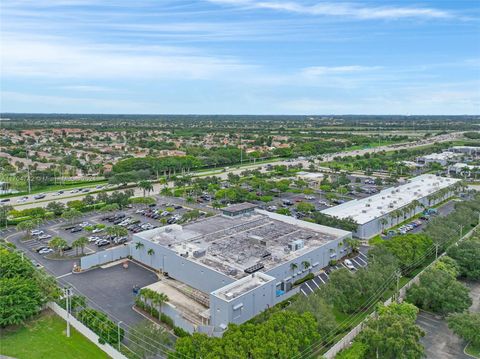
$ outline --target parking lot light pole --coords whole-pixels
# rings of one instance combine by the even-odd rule
[[[119,321],[117,325],[118,341],[118,350],[120,353],[121,349],[121,337],[120,333],[121,327],[120,329],[120,324],[124,322],[120,321]]]

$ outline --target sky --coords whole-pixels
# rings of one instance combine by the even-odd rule
[[[296,114],[300,115],[361,114],[447,115],[480,114],[480,1],[476,0],[380,0],[349,1],[291,0],[122,0],[8,0],[0,2],[0,112],[170,114]]]

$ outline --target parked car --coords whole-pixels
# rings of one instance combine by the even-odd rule
[[[33,198],[36,200],[41,199],[42,199],[46,197],[46,194],[37,194],[36,196],[35,194]]]
[[[348,259],[347,258],[344,262],[345,266],[349,269],[351,270],[355,270],[355,267],[354,267],[352,262]]]
[[[43,235],[39,235],[38,238],[39,240],[43,240],[51,238],[52,236],[48,234],[41,234]]]
[[[91,232],[94,233],[98,233],[104,231],[104,228],[96,228]]]
[[[44,234],[44,231],[42,230],[31,230],[31,232],[30,232],[32,236],[38,236]]]
[[[71,229],[70,232],[71,233],[75,233],[79,232],[83,230],[83,228],[79,227],[75,227]]]
[[[41,249],[38,253],[42,255],[45,254],[51,253],[55,251],[51,248],[47,248],[49,247]]]
[[[101,247],[106,246],[110,244],[110,241],[104,239],[100,241],[97,244],[98,247]]]
[[[34,249],[37,253],[44,249],[49,248],[48,246],[41,246],[39,247],[38,247]]]

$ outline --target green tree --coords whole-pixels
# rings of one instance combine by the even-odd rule
[[[470,280],[480,280],[480,239],[476,238],[472,239],[465,240],[458,244],[458,246],[453,246],[448,249],[447,253],[450,257],[454,259],[458,265],[459,269],[459,275]]]
[[[423,309],[444,315],[455,312],[461,312],[469,308],[472,302],[470,297],[468,288],[463,284],[459,282],[448,272],[438,269],[432,268],[426,270],[420,277],[420,284],[415,284],[407,291],[407,301]]]
[[[410,268],[412,265],[419,266],[422,260],[431,248],[433,244],[431,239],[425,235],[421,234],[407,234],[409,235],[395,236],[388,241],[384,241],[378,246],[383,246],[395,256],[402,268]]]
[[[143,197],[147,196],[146,195],[146,192],[149,192],[153,190],[153,186],[151,182],[147,180],[141,180],[143,181],[139,181],[137,185],[139,185],[137,186],[143,190]]]
[[[299,212],[308,213],[315,211],[315,206],[312,204],[308,202],[299,202],[296,206],[296,208]]]
[[[417,308],[406,302],[401,304],[392,304],[393,308],[386,308],[379,311],[378,316],[367,319],[364,329],[359,335],[357,340],[367,346],[364,358],[372,358],[419,359],[424,358],[424,346],[419,342],[424,333],[415,323]],[[414,312],[413,319],[411,313]]]
[[[480,312],[466,312],[462,313],[458,313],[450,314],[447,318],[448,325],[451,330],[462,338],[466,341],[471,343],[475,346],[480,346]]]
[[[38,226],[38,223],[34,220],[27,220],[29,221],[24,221],[19,223],[16,227],[17,230],[20,231],[25,231],[25,236],[29,238],[30,238],[31,234],[30,232]]]
[[[87,238],[83,236],[82,236],[72,242],[72,247],[76,248],[76,255],[78,255],[78,248],[81,248],[81,254],[84,255],[84,250],[86,246],[87,246],[89,242]]]
[[[15,325],[22,324],[25,320],[38,313],[41,308],[42,300],[41,290],[37,287],[35,282],[28,278],[20,277],[14,277],[10,278],[0,278],[0,326],[5,327],[11,325]]]
[[[48,244],[50,248],[51,248],[58,252],[58,253],[62,257],[64,248],[67,247],[68,244],[66,240],[60,237],[56,236],[51,239]]]
[[[327,337],[329,333],[335,330],[337,325],[333,311],[333,307],[327,303],[318,291],[306,297],[307,296],[301,296],[287,308],[300,314],[308,312],[312,314],[315,317],[317,326],[317,330],[321,338]]]
[[[137,357],[144,359],[148,359],[157,356],[163,356],[165,351],[162,347],[169,347],[173,344],[171,337],[167,331],[148,320],[143,320],[132,326],[129,332],[132,335],[126,335],[129,343],[128,347],[135,355]]]
[[[49,202],[46,208],[57,216],[59,216],[64,212],[65,208],[65,207],[64,203],[53,201],[54,202]]]
[[[74,209],[71,209],[64,212],[63,211],[62,218],[70,222],[70,224],[73,224],[78,218],[82,217],[83,214],[78,210]]]
[[[107,234],[113,236],[120,237],[128,235],[128,231],[127,229],[123,227],[118,225],[114,225],[114,226],[107,227],[105,231],[106,231]]]

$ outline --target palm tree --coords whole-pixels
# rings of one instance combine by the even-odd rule
[[[310,268],[310,262],[308,261],[302,261],[302,263],[301,263],[305,271],[306,270]]]
[[[25,236],[29,238],[31,234],[31,230],[32,230],[38,225],[32,220],[27,220],[29,221],[24,221],[17,224],[16,229],[22,231],[22,230],[25,231]]]
[[[146,195],[146,192],[149,192],[153,190],[153,186],[151,182],[146,180],[140,180],[137,185],[143,190],[143,197],[147,196]]]
[[[127,229],[123,227],[118,225],[114,225],[106,228],[106,232],[108,235],[115,236],[119,237],[128,235],[128,231]]]
[[[144,244],[140,242],[136,242],[135,247],[136,250],[140,250],[140,249],[144,248]]]
[[[155,252],[154,249],[151,248],[147,250],[147,253],[150,257],[150,266],[152,266],[153,254],[154,256]]]
[[[290,268],[292,272],[292,275],[298,267],[299,266],[295,263],[291,263],[290,266]]]
[[[49,247],[55,250],[59,253],[60,256],[63,256],[63,249],[68,245],[67,241],[60,237],[57,236],[51,239],[49,243]]]
[[[78,257],[78,248],[81,248],[81,254],[84,255],[84,250],[85,246],[89,243],[88,239],[86,237],[82,236],[72,242],[72,246],[76,248],[76,254]]]
[[[360,245],[360,241],[356,239],[350,238],[349,237],[346,241],[347,244],[350,248],[353,253],[357,253],[359,250]]]
[[[385,227],[388,223],[388,222],[387,218],[384,217],[380,219],[381,228],[381,232],[383,232],[385,228]]]

